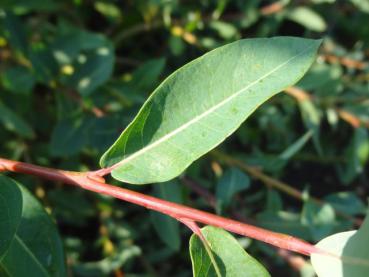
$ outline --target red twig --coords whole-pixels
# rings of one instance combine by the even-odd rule
[[[0,168],[9,171],[33,175],[51,180],[59,181],[80,187],[87,190],[110,196],[151,209],[170,216],[182,222],[191,222],[196,223],[197,222],[222,228],[240,235],[246,236],[275,246],[281,248],[307,255],[314,253],[323,253],[323,251],[304,241],[288,235],[274,232],[226,218],[178,204],[167,201],[123,188],[104,183],[101,176],[94,174],[94,172],[73,172],[53,169],[0,158]],[[191,227],[195,226],[191,223]]]

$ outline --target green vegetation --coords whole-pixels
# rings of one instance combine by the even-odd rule
[[[57,177],[54,182],[19,174],[5,173],[0,176],[0,276],[11,276],[126,276],[313,276],[317,271],[322,276],[365,276],[369,263],[368,242],[368,220],[359,228],[367,212],[369,137],[369,4],[365,1],[316,0],[186,1],[142,0],[138,1],[28,0],[2,0],[0,6],[0,157],[53,168],[93,173],[100,166],[109,168],[98,172],[112,184],[305,240],[346,257],[339,259],[312,253],[313,268],[308,257],[293,253],[210,226],[202,227],[202,242],[196,225],[172,215],[175,219],[101,194],[66,185]],[[11,169],[0,160],[0,171],[23,172],[16,166]]]

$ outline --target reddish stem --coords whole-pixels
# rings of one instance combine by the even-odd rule
[[[62,182],[80,187],[87,190],[110,196],[154,210],[168,215],[182,222],[197,222],[222,228],[240,235],[246,236],[275,246],[281,248],[307,255],[314,253],[322,253],[323,251],[304,241],[291,236],[271,231],[258,227],[236,221],[178,204],[119,187],[104,183],[101,177],[94,172],[85,172],[87,173],[58,170],[0,158],[0,169],[15,172],[33,175],[47,179]]]

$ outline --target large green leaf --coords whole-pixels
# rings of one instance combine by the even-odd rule
[[[364,277],[368,276],[369,268],[369,209],[367,215],[367,216],[359,231],[350,231],[335,234],[320,241],[316,246],[329,252],[337,256],[337,257],[319,254],[313,254],[311,258],[313,266],[319,277],[331,276],[340,277]]]
[[[208,244],[210,249],[206,250],[203,243],[197,235],[192,235],[190,241],[190,251],[194,277],[198,277],[225,276],[229,277],[238,276],[255,276],[259,277],[266,276],[270,276],[266,269],[243,249],[234,237],[222,229],[209,226],[202,228],[202,233]],[[211,258],[208,251],[211,251],[213,257]]]
[[[113,177],[124,182],[139,184],[168,181],[178,175],[195,160],[216,146],[237,129],[242,122],[261,104],[280,91],[296,82],[302,77],[314,60],[321,41],[290,37],[277,37],[268,39],[248,39],[235,42],[214,50],[184,66],[172,74],[157,88],[144,105],[134,120],[119,138],[103,156],[100,162],[102,167],[114,166],[112,173]]]
[[[0,276],[58,276],[66,276],[64,258],[61,240],[58,234],[54,223],[49,216],[38,202],[28,191],[11,179],[0,175],[0,271]]]

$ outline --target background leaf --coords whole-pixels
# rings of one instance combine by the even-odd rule
[[[120,163],[112,172],[112,176],[121,181],[137,184],[166,181],[177,176],[195,160],[219,144],[236,129],[257,107],[279,91],[299,80],[314,60],[320,41],[309,40],[289,37],[277,37],[279,38],[241,40],[217,49],[192,62],[175,72],[159,86],[144,105],[135,119],[106,153],[102,157],[100,163],[103,168]]]
[[[287,16],[289,19],[294,21],[313,31],[320,32],[321,32],[325,31],[327,27],[325,22],[323,18],[317,13],[310,9],[305,7],[297,7],[299,8],[295,8],[288,12]]]
[[[70,67],[70,70],[65,70],[62,82],[67,85],[73,87],[83,95],[87,95],[95,91],[100,86],[107,81],[113,72],[114,60],[114,48],[111,42],[101,35],[81,30],[67,24],[60,26],[61,34],[56,39],[53,44],[53,54],[58,63],[65,68]]]
[[[332,233],[335,226],[335,212],[333,208],[330,204],[319,205],[312,201],[308,199],[304,204],[302,212],[301,217],[302,224],[306,226],[310,231],[313,240],[317,241]]]
[[[0,122],[4,125],[7,130],[12,131],[18,134],[23,137],[28,138],[33,138],[35,134],[34,133],[33,129],[31,128],[27,122],[26,122],[20,117],[10,109],[7,107],[0,101]]]
[[[240,191],[247,189],[250,185],[250,178],[244,173],[236,168],[231,168],[225,172],[218,182],[216,186],[216,197],[218,209],[222,210],[221,209],[229,205],[231,202],[233,195]]]
[[[170,248],[176,251],[180,250],[181,242],[179,226],[178,221],[168,216],[154,211],[150,211],[150,218],[153,225],[158,235],[163,242]],[[177,182],[171,181],[159,184],[154,187],[154,194],[155,196],[172,202],[181,203],[181,197],[180,188]]]

